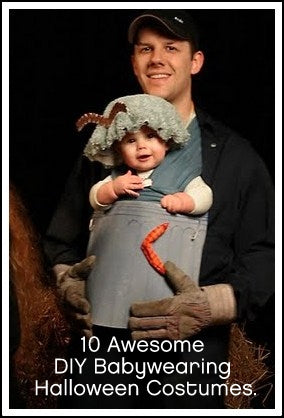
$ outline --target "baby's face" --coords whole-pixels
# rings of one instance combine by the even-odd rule
[[[140,130],[134,133],[128,132],[118,145],[118,149],[125,164],[131,168],[141,172],[150,170],[158,166],[164,158],[168,147],[167,143],[160,138],[155,131],[148,127],[143,126]]]

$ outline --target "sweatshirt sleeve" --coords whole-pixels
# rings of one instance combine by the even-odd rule
[[[204,247],[200,272],[201,281],[202,285],[222,283],[229,283],[233,288],[237,303],[237,316],[239,320],[254,321],[259,315],[275,292],[274,239],[274,188],[269,174],[262,160],[249,145],[238,137],[231,137],[220,151],[214,171],[213,181],[209,183],[212,188],[214,196],[214,201],[209,213],[208,226]],[[210,159],[210,168],[214,167],[214,159]]]
[[[227,277],[228,282],[233,286],[238,304],[238,316],[243,319],[254,320],[273,294],[275,289],[274,240],[274,193],[268,173],[260,161],[251,174],[247,187],[241,190],[241,198],[239,202],[239,207],[240,215],[236,233],[234,239],[234,246],[236,251],[231,270]]]
[[[184,192],[191,196],[194,201],[195,205],[195,209],[190,214],[198,215],[206,213],[210,208],[212,204],[213,200],[213,194],[211,189],[203,180],[200,175],[191,181],[185,188]]]
[[[105,210],[111,207],[111,205],[104,205],[98,202],[97,197],[97,193],[99,189],[102,185],[107,183],[111,181],[112,179],[113,178],[109,175],[104,179],[93,185],[90,190],[89,197],[89,201],[94,210]]]

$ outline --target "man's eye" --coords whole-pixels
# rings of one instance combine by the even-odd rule
[[[127,143],[134,143],[135,141],[135,139],[133,138],[129,138],[127,141]]]
[[[176,47],[169,45],[165,48],[169,51],[175,51],[178,49]]]
[[[152,49],[149,47],[144,47],[140,49],[140,52],[148,52]]]

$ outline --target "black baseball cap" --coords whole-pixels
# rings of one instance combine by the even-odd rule
[[[142,12],[142,14],[136,17],[131,23],[128,30],[128,40],[131,44],[135,43],[137,33],[140,27],[147,24],[152,21],[160,24],[165,29],[179,39],[188,40],[192,44],[194,49],[198,50],[199,41],[199,37],[197,29],[195,24],[191,16],[186,12],[182,10],[149,10]]]

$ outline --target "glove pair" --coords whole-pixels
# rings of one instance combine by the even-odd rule
[[[227,284],[222,284],[200,287],[173,263],[168,261],[164,264],[167,278],[174,291],[175,295],[165,299],[146,302],[139,302],[132,304],[131,309],[132,315],[129,320],[129,326],[132,332],[132,339],[166,338],[175,340],[187,338],[200,332],[202,328],[212,325],[218,325],[232,322],[236,317],[236,302],[232,287]],[[95,262],[95,256],[91,256],[72,266],[65,266],[65,269],[58,274],[59,266],[57,266],[57,283],[59,294],[64,303],[68,315],[72,320],[75,328],[88,338],[92,337],[92,323],[90,311],[90,305],[86,297],[86,280]]]

